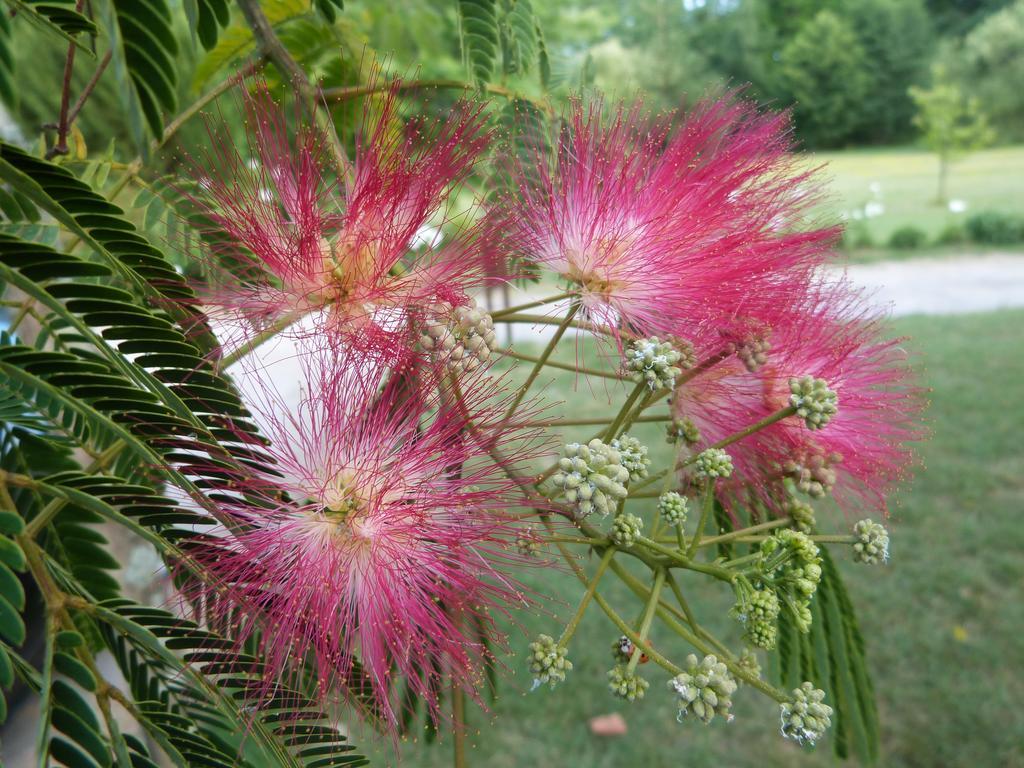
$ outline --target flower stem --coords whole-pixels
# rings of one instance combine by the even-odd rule
[[[696,530],[687,552],[687,557],[692,557],[699,546],[714,504],[714,485],[713,480],[708,479],[700,519]]]
[[[565,648],[578,626],[590,601],[594,597],[599,581],[607,569],[616,551],[614,547],[608,545],[603,554],[597,570],[589,583],[586,591],[574,615],[559,638],[557,646]]]
[[[555,368],[581,374],[618,380],[622,378],[619,374],[612,372],[571,364],[564,363],[549,359],[544,362],[544,365]],[[528,362],[537,362],[539,358],[514,351],[510,349],[497,349],[496,352],[501,355]]]
[[[700,563],[684,555],[649,538],[641,536],[637,541],[645,547],[661,554],[684,569],[692,570],[712,576],[717,579],[731,583],[735,575],[725,569],[718,566]]]
[[[640,382],[634,388],[623,404],[615,418],[608,427],[604,434],[604,439],[606,442],[613,439],[631,411],[636,402],[648,389],[646,382]]]
[[[508,421],[522,402],[530,388],[538,377],[546,362],[551,355],[573,320],[581,305],[575,302],[570,308],[565,317],[561,322],[552,338],[531,371],[526,380],[517,392],[504,417],[503,424]]]
[[[269,326],[235,349],[229,354],[224,356],[219,363],[219,369],[224,370],[254,351],[260,346],[273,338],[301,319],[303,315],[294,313],[288,313],[275,321]]]
[[[667,572],[663,569],[657,569],[654,580],[637,635],[641,641],[646,641],[665,580]],[[628,673],[634,672],[641,656],[641,651],[635,647],[627,666]]]
[[[700,546],[709,546],[732,541],[740,537],[752,535],[764,531],[787,526],[792,522],[792,518],[786,517],[735,530],[728,533],[702,539]]]
[[[559,294],[530,302],[501,309],[490,313],[492,319],[498,319],[506,315],[515,314],[524,310],[533,308],[557,302],[563,299],[571,297],[575,295],[575,291],[567,291]]]
[[[735,433],[709,446],[704,450],[713,449],[720,449],[732,444],[790,416],[796,412],[796,406],[787,406]],[[686,459],[681,466],[687,466],[695,462],[700,454],[696,453]]]

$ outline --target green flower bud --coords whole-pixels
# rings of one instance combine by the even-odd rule
[[[677,443],[682,439],[686,445],[695,445],[701,441],[701,433],[691,419],[687,418],[673,420],[668,426],[666,439],[668,443],[673,444]]]
[[[668,687],[676,693],[679,710],[677,719],[682,723],[682,718],[692,714],[707,725],[717,714],[729,721],[733,718],[730,712],[732,704],[731,696],[738,687],[736,682],[724,664],[718,661],[714,655],[707,655],[699,662],[694,653],[687,656],[687,669],[668,682]]]
[[[698,454],[693,464],[695,476],[700,479],[707,479],[728,478],[732,473],[733,467],[731,458],[726,451],[716,448],[709,448]]]
[[[558,683],[564,681],[567,672],[574,667],[567,657],[567,650],[557,645],[556,641],[549,635],[541,634],[538,639],[530,644],[529,668],[534,677],[534,688],[546,683],[553,688]]]
[[[790,404],[796,408],[796,414],[804,420],[807,427],[812,430],[823,428],[838,411],[838,399],[836,393],[830,389],[824,380],[806,376],[798,378],[790,378],[789,385],[791,393]]]
[[[799,531],[806,534],[810,534],[814,529],[816,525],[815,513],[813,507],[809,504],[798,499],[791,497],[788,501],[786,507],[787,514],[792,518],[794,527]]]
[[[536,557],[540,552],[540,542],[533,533],[532,527],[528,527],[525,531],[517,536],[515,544],[519,554],[525,557]]]
[[[794,480],[798,489],[814,498],[821,498],[830,492],[835,483],[837,478],[834,466],[842,461],[841,454],[807,453],[803,452],[784,464],[783,469],[786,475]]]
[[[745,648],[737,661],[737,665],[751,676],[759,679],[761,676],[761,668],[756,653],[749,649]],[[737,679],[737,683],[742,684],[742,680]]]
[[[801,744],[814,744],[831,725],[832,708],[824,703],[825,693],[821,689],[817,689],[809,682],[805,682],[798,688],[793,690],[791,701],[781,703],[781,731],[783,736],[794,740]]]
[[[575,443],[565,445],[558,469],[552,477],[552,484],[561,490],[560,498],[575,506],[580,516],[586,516],[596,511],[603,516],[614,510],[619,502],[629,494],[626,487],[631,473],[623,465],[620,451],[595,438],[586,445]]]
[[[671,491],[660,495],[658,502],[658,512],[667,525],[682,526],[685,522],[687,514],[688,500],[677,492]]]
[[[649,686],[649,682],[635,673],[628,671],[627,664],[619,664],[607,672],[609,690],[616,696],[631,702],[644,698],[645,692]]]
[[[496,345],[496,336],[491,316],[477,305],[475,299],[469,299],[468,303],[454,307],[449,302],[441,302],[435,308],[435,316],[425,325],[420,338],[421,345],[426,349],[435,351],[454,372],[472,371],[490,359],[491,351]]]
[[[766,363],[768,359],[768,353],[771,347],[770,342],[765,338],[752,338],[736,346],[736,351],[737,357],[741,360],[748,371],[752,373],[757,371],[760,367]]]
[[[761,558],[759,566],[764,575],[771,578],[776,588],[786,590],[791,598],[789,605],[795,622],[801,632],[808,632],[811,625],[810,601],[815,593],[822,574],[819,549],[807,534],[789,529],[777,530],[769,539],[762,542],[760,549]]]
[[[746,629],[745,637],[754,646],[769,650],[775,648],[777,637],[777,620],[781,607],[777,596],[773,590],[769,589],[755,590],[743,603],[735,605],[734,610],[744,624]]]
[[[854,535],[858,536],[858,541],[853,544],[854,561],[870,565],[888,561],[889,555],[889,537],[885,527],[867,518],[856,523],[854,527]]]
[[[651,462],[648,456],[648,448],[641,444],[639,440],[626,435],[622,436],[612,441],[611,447],[619,451],[622,466],[626,468],[629,473],[629,479],[635,482],[645,478],[649,475],[648,468]]]
[[[609,535],[613,543],[621,547],[629,547],[636,543],[642,533],[643,525],[642,519],[638,516],[628,513],[623,513],[614,518]]]
[[[624,353],[623,370],[630,378],[639,383],[645,381],[652,391],[663,388],[674,389],[675,379],[681,374],[681,366],[692,367],[692,347],[687,346],[685,355],[669,341],[661,341],[657,336],[628,342]]]

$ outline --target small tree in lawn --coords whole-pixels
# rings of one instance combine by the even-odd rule
[[[993,140],[994,134],[976,99],[965,95],[960,87],[950,76],[945,66],[937,63],[932,70],[932,84],[930,88],[911,86],[909,94],[918,110],[913,122],[922,131],[925,144],[939,156],[939,175],[936,202],[944,205],[947,200],[947,181],[949,165],[955,157],[987,145]]]

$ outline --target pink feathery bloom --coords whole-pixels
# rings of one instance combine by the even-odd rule
[[[518,195],[504,211],[520,256],[554,270],[578,291],[586,315],[610,329],[646,336],[675,333],[682,327],[691,340],[752,320],[770,322],[798,301],[814,266],[821,264],[838,232],[833,228],[808,228],[808,209],[819,193],[812,173],[795,170],[790,152],[789,121],[786,114],[760,114],[753,105],[731,99],[701,101],[676,125],[669,118],[651,119],[637,105],[604,118],[600,101],[587,107],[576,101],[558,143],[554,164],[539,155],[534,165],[518,167]]]
[[[244,320],[246,337],[265,325],[311,316],[316,330],[362,338],[402,324],[402,311],[443,301],[457,305],[467,288],[481,283],[483,263],[475,243],[479,231],[464,225],[454,243],[441,242],[439,217],[451,224],[449,194],[463,182],[489,141],[479,107],[460,102],[447,112],[444,121],[403,120],[398,111],[399,80],[378,96],[365,96],[350,169],[340,178],[331,158],[329,139],[318,129],[306,124],[289,131],[289,121],[262,84],[243,95],[250,160],[229,139],[213,137],[214,151],[194,168],[206,193],[196,197],[210,221],[211,283],[200,296],[210,307],[226,309],[232,320]],[[296,335],[309,335],[309,324],[292,329]]]
[[[400,364],[391,369],[321,348],[303,357],[305,390],[297,408],[268,387],[253,405],[270,443],[265,450],[274,460],[274,468],[238,479],[228,487],[237,495],[218,497],[224,513],[239,523],[207,538],[195,555],[212,575],[210,604],[220,620],[240,622],[241,643],[257,628],[268,693],[278,681],[297,681],[301,664],[312,665],[323,699],[345,698],[348,687],[372,691],[372,711],[385,727],[397,727],[395,689],[402,680],[440,718],[438,694],[451,681],[472,692],[481,681],[488,652],[480,633],[494,631],[489,613],[525,600],[502,568],[517,559],[507,548],[515,542],[515,529],[506,513],[518,500],[516,485],[486,457],[466,431],[466,417],[485,428],[499,421],[505,402],[495,402],[496,380],[464,373],[459,384],[463,406],[455,408],[449,392],[437,393],[437,378]],[[520,449],[509,461],[522,460],[527,449]],[[411,355],[409,365],[424,364]]]
[[[844,509],[863,508],[885,512],[887,495],[907,476],[915,458],[909,444],[924,437],[918,422],[924,403],[898,339],[885,338],[883,324],[865,308],[859,295],[844,284],[811,289],[802,320],[780,324],[768,335],[767,359],[751,372],[738,356],[729,357],[679,388],[672,398],[676,418],[689,418],[702,434],[694,452],[736,433],[791,404],[789,379],[809,376],[823,380],[838,396],[838,412],[820,429],[810,430],[798,416],[790,416],[727,447],[736,472],[722,487],[731,504],[754,500],[782,513],[787,497],[781,478],[789,478],[792,488],[814,496],[831,494]]]

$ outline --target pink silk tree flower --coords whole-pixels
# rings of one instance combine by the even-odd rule
[[[401,121],[398,102],[399,80],[380,95],[365,97],[351,166],[341,178],[329,159],[328,139],[320,130],[303,124],[292,132],[285,114],[261,84],[243,96],[250,160],[246,159],[231,140],[212,136],[213,152],[193,168],[205,192],[195,198],[209,220],[210,282],[200,297],[210,308],[226,310],[230,320],[241,320],[238,343],[244,343],[262,328],[312,316],[316,333],[364,339],[401,323],[403,310],[442,302],[455,303],[483,279],[484,258],[475,244],[480,231],[450,217],[450,192],[463,182],[488,143],[480,108],[459,102],[441,122]],[[459,229],[459,237],[441,244],[439,218]],[[308,324],[291,329],[297,335],[313,335]]]
[[[807,314],[803,322],[784,327],[772,336],[773,360],[759,370],[770,406],[791,402],[790,379],[808,376],[824,381],[837,397],[837,411],[823,428],[811,430],[798,418],[788,418],[764,430],[758,442],[773,444],[773,452],[785,454],[783,469],[801,491],[814,495],[830,493],[843,508],[865,507],[885,513],[887,496],[907,477],[916,460],[910,444],[925,437],[920,421],[925,404],[922,390],[916,383],[901,339],[887,338],[882,320],[866,308],[861,297],[841,284],[818,299],[818,310]]]
[[[587,107],[575,101],[552,163],[538,154],[536,163],[518,168],[518,194],[504,213],[519,255],[554,270],[578,292],[586,317],[610,329],[642,336],[670,334],[684,321],[691,341],[752,319],[769,322],[795,303],[808,281],[813,267],[823,262],[838,231],[833,228],[807,228],[809,207],[819,195],[812,173],[792,168],[787,115],[759,114],[754,106],[728,99],[702,101],[676,125],[668,118],[650,119],[637,105],[604,118],[600,101]]]
[[[297,680],[301,663],[315,671],[322,698],[346,697],[347,686],[371,690],[372,711],[392,733],[397,726],[396,688],[403,679],[417,698],[424,700],[435,719],[441,717],[438,695],[451,682],[473,692],[482,679],[488,653],[480,633],[495,634],[491,614],[526,600],[502,567],[520,561],[514,553],[517,530],[506,512],[519,501],[518,486],[479,449],[466,427],[466,418],[485,427],[496,425],[505,411],[498,380],[464,373],[459,379],[460,407],[454,404],[455,390],[438,392],[439,377],[413,367],[423,361],[413,356],[386,369],[375,361],[338,356],[328,347],[303,356],[305,390],[298,408],[283,401],[270,385],[252,406],[268,438],[274,468],[235,480],[235,497],[220,496],[222,510],[238,523],[206,538],[196,557],[213,575],[209,602],[223,622],[235,619],[242,642],[258,629],[260,657],[269,671],[266,686]],[[528,439],[508,451],[508,460],[517,463],[526,457]]]
[[[865,507],[885,512],[885,497],[907,474],[915,459],[909,444],[924,437],[918,425],[924,402],[898,340],[883,338],[881,322],[866,309],[860,296],[844,284],[832,286],[816,286],[809,292],[802,318],[798,322],[782,323],[762,337],[768,342],[759,348],[756,362],[744,348],[685,384],[673,396],[673,415],[679,419],[689,419],[701,435],[694,452],[728,437],[792,404],[790,380],[808,377],[822,380],[836,395],[839,407],[823,427],[811,430],[799,416],[789,416],[726,447],[737,471],[722,485],[728,504],[756,502],[783,514],[791,490],[817,498],[831,493],[843,508]]]

